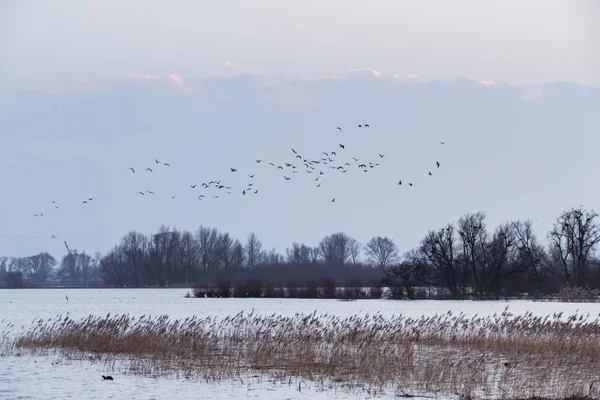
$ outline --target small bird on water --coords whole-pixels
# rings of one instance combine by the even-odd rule
[[[114,380],[112,376],[106,376],[102,375],[103,380]]]

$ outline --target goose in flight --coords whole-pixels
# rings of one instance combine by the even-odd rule
[[[237,170],[238,169],[232,168],[230,168],[231,172],[236,172]]]
[[[338,126],[337,129],[338,130],[342,131],[342,128]]]
[[[346,146],[340,143],[339,146],[340,148],[344,149],[345,147]]]
[[[445,142],[441,141],[440,140],[440,144],[445,145]]]
[[[169,163],[165,163],[162,165],[170,167],[171,165]]]
[[[413,185],[413,183],[409,183],[409,186],[412,187]]]
[[[331,201],[331,202],[335,202],[335,198],[334,197]]]
[[[398,182],[398,185],[402,185],[402,181],[400,179]]]
[[[193,184],[195,185],[191,185],[189,186],[193,189],[196,188],[197,184]]]
[[[160,161],[156,159],[155,158],[155,163],[158,164],[160,163]]]
[[[359,124],[358,127],[361,128],[363,126]]]
[[[436,164],[438,168],[440,167],[440,163],[437,161],[436,160]]]
[[[255,174],[251,174],[253,175],[248,175],[249,178],[254,178]]]
[[[154,171],[150,168],[146,168],[145,172],[146,171],[148,171],[152,172]]]
[[[144,195],[146,194],[140,191],[136,192],[142,195]]]
[[[427,175],[432,176],[432,173],[430,172],[427,173],[429,174]]]
[[[149,190],[145,190],[150,194],[154,194],[155,193]]]
[[[365,124],[364,126],[368,128],[369,126],[370,128],[369,124]]]
[[[284,176],[285,180],[289,180],[292,179],[286,176]]]
[[[297,153],[294,148],[291,148],[291,149],[294,154],[298,154]]]
[[[382,158],[386,155],[384,154],[382,154],[378,153],[379,157]]]
[[[257,188],[254,192],[254,194],[257,194],[258,193],[258,189]]]
[[[88,202],[84,200],[82,204],[87,204]]]
[[[255,163],[259,163],[263,160],[259,159],[254,160],[257,162]]]
[[[134,168],[130,167],[126,168],[129,169],[134,173],[135,173],[135,172]]]

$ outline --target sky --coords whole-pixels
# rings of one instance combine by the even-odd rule
[[[600,3],[592,0],[474,1],[314,0],[198,1],[74,1],[8,1],[0,5],[0,256],[25,256],[48,250],[59,259],[65,252],[62,239],[81,251],[107,253],[130,229],[149,233],[164,225],[195,231],[201,224],[227,231],[244,241],[249,232],[256,232],[265,246],[282,252],[295,241],[315,246],[324,235],[343,231],[364,243],[376,235],[393,237],[403,252],[416,246],[429,229],[437,229],[469,212],[486,211],[490,230],[506,221],[531,218],[542,240],[561,210],[580,205],[600,211],[597,161],[600,138]],[[338,163],[352,162],[346,174],[324,167],[321,180],[308,173],[290,149],[315,160],[336,150]],[[232,193],[213,200],[199,185],[217,179],[232,187]],[[267,163],[295,163],[300,171],[288,180]],[[351,157],[381,164],[365,173]],[[250,181],[260,193],[240,194]],[[172,165],[155,164],[155,158]],[[201,192],[209,198],[199,202]]]

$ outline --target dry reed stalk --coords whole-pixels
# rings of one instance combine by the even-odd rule
[[[577,314],[563,320],[562,314],[539,318],[530,314],[515,316],[506,310],[498,316],[468,318],[450,313],[420,318],[394,317],[388,320],[379,314],[341,318],[333,315],[297,314],[293,317],[249,315],[242,313],[221,319],[212,317],[171,320],[165,315],[159,317],[122,315],[99,317],[91,316],[78,322],[58,315],[54,321],[39,320],[23,335],[15,340],[1,340],[5,354],[17,348],[33,351],[58,349],[66,357],[89,357],[109,363],[120,362],[136,373],[156,375],[173,374],[194,375],[208,381],[233,378],[262,371],[280,380],[309,378],[327,387],[378,392],[393,389],[396,393],[422,391],[450,394],[455,393],[482,398],[600,396],[600,385],[591,384],[597,377],[600,355],[600,321],[589,321]]]

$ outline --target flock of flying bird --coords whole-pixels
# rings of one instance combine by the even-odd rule
[[[324,151],[317,157],[304,157],[291,147],[292,159],[281,164],[268,161],[268,165],[276,171],[281,171],[284,179],[288,181],[292,180],[292,176],[299,173],[314,174],[314,185],[318,188],[324,182],[320,180],[328,168],[333,172],[346,173],[353,167],[366,173],[380,165],[378,162],[364,161],[356,157],[352,157],[346,161],[339,158],[345,151],[346,145],[340,142],[336,150]],[[217,189],[219,194],[202,193],[196,196],[199,201],[207,200],[207,195],[215,199],[223,195],[230,195],[234,193],[234,189],[222,180],[213,180],[206,182],[202,182],[199,189]],[[246,174],[250,182],[243,186],[236,189],[241,195],[255,195],[259,193],[252,180],[256,173]],[[144,171],[137,171],[132,165],[124,169],[131,171],[132,174],[140,173],[154,173],[154,169],[148,166]],[[170,163],[161,161],[155,158],[153,167],[171,168]],[[154,191],[147,189],[136,192],[141,196],[154,195]],[[95,197],[90,197],[81,201],[83,206],[93,201]],[[240,173],[237,167],[230,167],[230,173]],[[197,189],[198,183],[188,185],[192,191]],[[359,124],[357,128],[370,128],[369,124]],[[378,161],[385,157],[385,153],[378,153]],[[60,209],[55,200],[51,202],[55,209]],[[44,213],[36,213],[33,217],[43,217]],[[263,159],[255,159],[255,164],[261,164]],[[432,164],[438,168],[442,165],[436,161]],[[397,185],[402,186],[404,181],[398,180]],[[409,187],[413,187],[413,182],[406,182]],[[428,176],[433,176],[432,172],[428,170]],[[335,128],[341,132],[343,128],[339,127]],[[336,198],[332,198],[330,202],[335,202]],[[172,200],[177,196],[171,196]],[[444,141],[439,144],[445,145]]]

